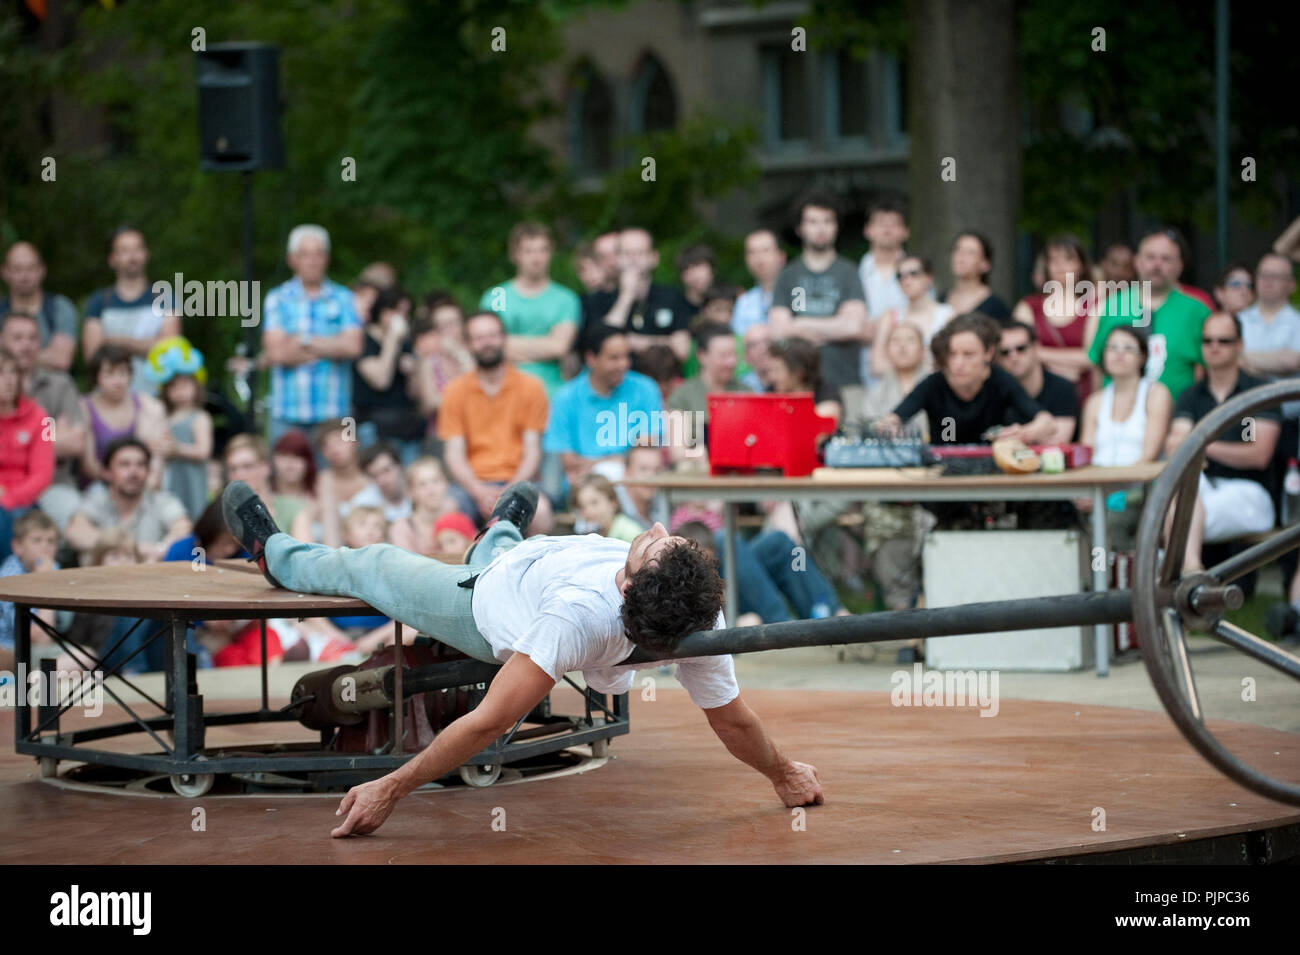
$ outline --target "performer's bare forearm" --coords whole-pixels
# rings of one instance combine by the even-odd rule
[[[461,766],[470,758],[491,744],[502,732],[476,717],[476,711],[471,711],[448,726],[422,752],[392,773],[391,777],[398,788],[398,796],[405,796],[422,786],[442,777]]]
[[[713,730],[733,756],[755,769],[770,779],[776,778],[787,768],[789,761],[777,748],[767,735],[758,717],[740,698],[725,706],[705,711]]]

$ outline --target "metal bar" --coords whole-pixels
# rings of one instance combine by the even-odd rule
[[[723,506],[724,526],[724,561],[726,573],[724,580],[725,605],[725,617],[727,625],[734,626],[738,615],[738,571],[736,555],[737,548],[736,537],[737,530],[736,513],[738,504],[726,501]]]
[[[1102,593],[1108,589],[1109,566],[1105,506],[1105,498],[1100,486],[1095,486],[1092,495],[1093,504],[1091,517],[1092,545],[1090,556],[1093,569],[1093,592]],[[1107,677],[1109,672],[1110,626],[1105,624],[1094,624],[1094,643],[1095,669],[1097,677]],[[1101,556],[1101,570],[1096,568],[1099,551]]]
[[[419,667],[406,668],[403,677],[405,694],[409,696],[430,691],[490,682],[499,670],[501,665],[472,659],[468,659]],[[398,668],[391,666],[383,678],[384,693],[391,699],[395,692],[395,676],[391,671]]]
[[[685,637],[671,653],[650,653],[640,648],[633,652],[623,663],[648,663],[663,659],[750,652],[797,647],[818,646],[1057,627],[1073,627],[1126,621],[1133,618],[1132,591],[1122,590],[976,603],[944,608],[928,608],[835,617],[813,621],[804,620],[693,633]]]
[[[16,603],[15,608],[15,699],[16,707],[15,730],[15,741],[16,745],[31,733],[31,712],[28,706],[27,692],[28,687],[18,680],[18,674],[22,673],[25,680],[31,661],[31,641],[30,622],[32,614],[32,606]]]
[[[626,723],[605,723],[558,737],[522,742],[513,742],[504,747],[490,746],[465,760],[465,765],[490,765],[497,762],[504,764],[516,762],[590,742],[630,734],[630,726]],[[211,763],[203,763],[206,768]]]
[[[187,622],[174,616],[171,621],[171,650],[170,671],[171,677],[173,728],[173,746],[176,757],[187,761],[192,754],[190,734],[187,651],[186,638]]]
[[[1288,551],[1300,545],[1300,522],[1287,527],[1265,540],[1253,545],[1207,570],[1208,574],[1223,583],[1231,582],[1271,562]]]
[[[1201,459],[1199,455],[1188,462],[1188,468],[1181,476],[1174,508],[1174,513],[1166,545],[1165,559],[1160,571],[1160,582],[1167,584],[1172,583],[1181,571],[1197,494],[1197,485],[1201,470]]]
[[[82,648],[70,643],[66,643],[64,635],[47,625],[37,617],[33,617],[36,623],[48,632],[54,641],[85,669],[87,662],[97,671],[102,665],[103,660],[86,651],[89,662],[81,659]],[[148,640],[106,673],[102,673],[102,679],[98,685],[103,685],[103,681],[115,676],[138,694],[162,710],[163,706],[117,671],[154,641],[160,631]],[[69,701],[62,706],[61,713],[66,712],[80,701],[80,697],[74,698],[70,695]],[[45,723],[37,727],[36,732],[40,733],[45,727]],[[123,640],[135,629],[134,625],[122,639]],[[114,649],[122,642],[119,640]],[[112,649],[105,656],[111,655]]]
[[[261,710],[269,711],[268,669],[267,652],[267,618],[261,618],[259,630],[261,655],[261,666],[260,670],[261,684]]]
[[[1165,609],[1162,616],[1166,639],[1168,640],[1173,662],[1177,666],[1182,684],[1182,690],[1192,716],[1199,721],[1203,719],[1197,691],[1191,669],[1180,619],[1177,610],[1171,607]]]
[[[59,718],[62,712],[58,699],[50,699],[57,694],[56,663],[54,659],[47,657],[42,659],[39,671],[42,683],[40,690],[37,718],[40,722],[38,729],[47,726],[52,727],[55,739],[59,740]]]
[[[1254,635],[1227,620],[1220,620],[1213,630],[1211,635],[1223,642],[1272,667],[1279,670],[1296,679],[1300,679],[1300,659],[1277,646]]]
[[[241,175],[241,201],[242,213],[241,246],[246,287],[255,289],[254,239],[253,198],[252,194],[253,172],[245,169]],[[257,433],[257,416],[256,403],[250,391],[246,412],[246,429],[252,433]],[[244,345],[249,356],[256,356],[259,331],[253,327],[247,327],[245,331]],[[255,386],[256,374],[249,374],[250,378]]]
[[[125,735],[142,731],[141,722],[150,728],[159,729],[171,728],[172,716],[159,716],[141,719],[139,723],[125,722],[64,733],[62,737],[74,743],[91,741]],[[247,724],[269,722],[297,722],[291,713],[273,713],[253,711],[243,713],[204,714],[205,724],[209,726]]]
[[[590,722],[591,708],[593,704],[601,710],[606,717],[612,719],[615,715],[603,704],[604,694],[594,694],[590,689],[579,686],[567,673],[563,679],[576,690],[583,694],[586,701],[586,719]],[[635,651],[623,662],[638,662],[633,659],[636,655]],[[716,632],[730,632],[728,631],[712,631]]]
[[[149,724],[150,721],[137,715],[117,694],[108,684],[101,681],[100,685],[141,729],[149,734],[158,745],[166,752],[170,754],[174,751],[155,733]],[[170,720],[164,716],[162,726],[169,725]],[[30,737],[30,732],[26,735]],[[123,735],[119,733],[113,735]]]

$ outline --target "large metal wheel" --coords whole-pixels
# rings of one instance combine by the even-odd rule
[[[1300,399],[1300,381],[1287,381],[1261,386],[1227,401],[1200,422],[1164,466],[1145,505],[1139,527],[1134,583],[1134,617],[1148,674],[1168,714],[1191,745],[1226,775],[1256,793],[1293,805],[1300,805],[1300,783],[1277,779],[1236,757],[1207,729],[1188,655],[1186,632],[1200,631],[1300,681],[1300,657],[1223,619],[1223,611],[1240,607],[1244,595],[1235,581],[1300,545],[1300,523],[1283,529],[1233,557],[1196,574],[1183,574],[1183,558],[1206,447],[1228,428],[1243,428],[1243,419],[1288,400]],[[1163,544],[1164,523],[1173,508],[1168,545]]]

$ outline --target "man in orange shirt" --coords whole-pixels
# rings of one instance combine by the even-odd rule
[[[438,437],[444,441],[444,462],[450,475],[477,505],[481,522],[490,514],[503,487],[516,482],[538,480],[542,458],[541,436],[546,427],[549,405],[542,381],[504,361],[506,334],[501,317],[490,310],[471,314],[466,321],[466,336],[477,367],[446,385],[438,416]],[[543,494],[528,534],[548,534],[554,525],[553,510]]]

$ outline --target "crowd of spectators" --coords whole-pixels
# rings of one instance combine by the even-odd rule
[[[287,236],[286,261],[293,276],[265,296],[257,362],[269,380],[264,432],[217,436],[208,406],[206,360],[185,337],[179,311],[150,290],[148,245],[140,229],[122,228],[111,237],[107,262],[114,281],[78,306],[47,288],[40,250],[18,241],[4,253],[0,307],[0,576],[66,567],[185,559],[201,563],[238,555],[214,504],[227,480],[245,480],[267,500],[278,523],[298,538],[354,548],[383,541],[425,555],[455,560],[482,526],[503,486],[535,480],[545,491],[530,533],[591,532],[628,540],[657,520],[719,552],[720,506],[704,499],[670,510],[655,489],[624,483],[672,469],[708,468],[708,395],[723,392],[809,393],[817,414],[838,421],[868,419],[881,432],[909,430],[931,443],[975,443],[995,429],[1033,444],[1088,444],[1100,466],[1122,466],[1161,459],[1222,401],[1261,382],[1300,374],[1300,314],[1291,304],[1300,252],[1300,221],[1254,264],[1232,264],[1205,292],[1181,282],[1188,247],[1177,231],[1162,227],[1103,249],[1095,262],[1081,241],[1064,234],[1045,243],[1034,290],[1005,300],[987,283],[996,250],[978,230],[961,231],[948,246],[952,286],[939,293],[931,259],[910,249],[905,207],[885,198],[866,211],[864,234],[871,248],[856,265],[836,252],[842,211],[835,196],[812,191],[791,210],[799,246],[789,258],[776,231],[761,228],[744,237],[745,287],[729,283],[706,245],[687,246],[674,259],[678,282],[659,282],[656,238],[640,226],[602,234],[572,252],[578,291],[551,279],[556,241],[547,226],[524,221],[504,239],[511,273],[467,308],[443,290],[413,296],[385,262],[371,264],[349,287],[330,278],[331,236],[321,226],[300,225]],[[830,578],[853,590],[872,573],[884,606],[900,610],[918,602],[920,534],[956,513],[898,505],[865,505],[862,539],[846,538],[835,507],[807,501],[755,506],[763,530],[736,552],[743,623],[844,613]],[[1227,433],[1207,449],[1185,561],[1203,567],[1205,547],[1279,524],[1282,476],[1296,452],[1300,401]],[[389,620],[276,621],[272,651],[282,658],[331,659],[393,639]],[[204,662],[248,662],[253,630],[236,620],[197,626],[194,646]],[[1106,501],[1113,542],[1129,547],[1143,497],[1130,492]],[[117,625],[79,621],[85,643],[100,650]],[[0,615],[0,656],[12,648],[12,606]],[[79,351],[88,373],[83,391],[70,375]],[[1284,567],[1300,611],[1300,577]]]

